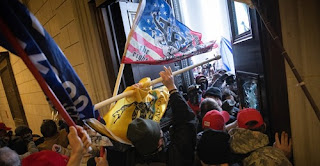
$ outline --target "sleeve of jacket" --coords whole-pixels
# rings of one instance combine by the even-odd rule
[[[169,161],[168,165],[192,165],[194,158],[194,152],[196,141],[196,126],[197,124],[195,116],[193,112],[179,92],[171,94],[169,102],[172,109],[173,123],[172,127],[170,130],[170,137],[171,141],[169,149]]]
[[[19,155],[19,157],[21,160],[26,157],[32,154],[33,153],[35,153],[39,151],[34,142],[32,141],[30,141],[27,146],[28,147],[28,151],[25,153],[21,155]]]
[[[179,125],[187,123],[191,123],[194,124],[196,123],[195,119],[196,120],[195,116],[192,110],[188,105],[184,98],[183,98],[179,92],[175,92],[170,95],[169,103],[172,109],[173,123],[175,125]]]

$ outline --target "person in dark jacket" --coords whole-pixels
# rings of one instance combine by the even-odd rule
[[[199,158],[201,165],[202,166],[217,165],[226,166],[231,165],[234,163],[230,149],[230,145],[229,142],[230,136],[225,131],[221,131],[210,129],[208,129],[203,132],[197,145],[196,153],[198,158]],[[200,166],[199,162],[198,164],[195,164]]]
[[[132,142],[141,158],[148,158],[148,164],[156,162],[159,163],[164,163],[170,166],[183,166],[192,165],[194,161],[194,154],[196,142],[196,120],[195,116],[193,112],[184,99],[178,91],[174,83],[173,77],[172,73],[171,68],[164,67],[164,71],[160,72],[160,76],[161,76],[163,80],[163,84],[168,88],[170,95],[169,104],[172,109],[172,113],[173,123],[168,132],[163,133],[160,128],[159,124],[155,121],[138,118],[138,119],[132,121],[129,125],[127,135],[128,139]]]
[[[198,115],[200,111],[200,107],[199,109],[201,103],[204,99],[202,97],[202,92],[199,86],[200,85],[190,85],[187,90],[188,99],[187,103],[193,111],[195,115]]]
[[[222,104],[222,93],[220,88],[216,87],[210,87],[203,95],[203,96],[206,100],[206,98],[211,98],[215,100],[221,108]]]

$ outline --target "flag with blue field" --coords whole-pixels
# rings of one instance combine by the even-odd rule
[[[122,60],[122,63],[132,64],[130,63],[153,64],[163,64],[178,61],[192,56],[210,51],[216,42],[212,41],[204,44],[201,40],[201,34],[191,30],[186,26],[174,18],[174,14],[167,2],[163,0],[143,0],[139,6],[139,7],[135,22],[129,34]]]
[[[0,16],[5,23],[19,41],[20,45],[25,51],[32,62],[41,74],[44,79],[71,117],[79,119],[83,119],[96,117],[99,114],[93,110],[93,106],[90,98],[84,86],[74,70],[61,50],[47,32],[42,26],[34,15],[28,11],[28,9],[17,0],[0,0]],[[4,36],[0,32],[0,45],[15,54],[15,51]]]

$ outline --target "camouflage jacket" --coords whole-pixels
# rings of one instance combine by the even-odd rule
[[[281,150],[278,149],[271,146],[266,146],[270,143],[269,142],[268,136],[260,132],[256,131],[246,130],[248,129],[235,128],[237,129],[232,129],[229,133],[231,138],[230,141],[230,145],[231,149],[234,153],[241,154],[250,154],[243,161],[243,165],[246,166],[290,166],[292,165]]]

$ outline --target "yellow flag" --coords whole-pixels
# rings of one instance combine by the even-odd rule
[[[151,119],[159,123],[164,113],[168,104],[169,96],[168,89],[165,87],[158,88],[153,90],[150,86],[146,86],[141,88],[137,88],[130,86],[125,91],[131,90],[135,91],[133,95],[124,98],[119,100],[111,110],[109,110],[107,114],[103,117],[106,123],[106,129],[109,131],[105,134],[112,139],[125,144],[132,144],[126,137],[128,126],[134,119],[138,118]],[[151,82],[150,78],[144,78],[138,82],[146,85]]]

